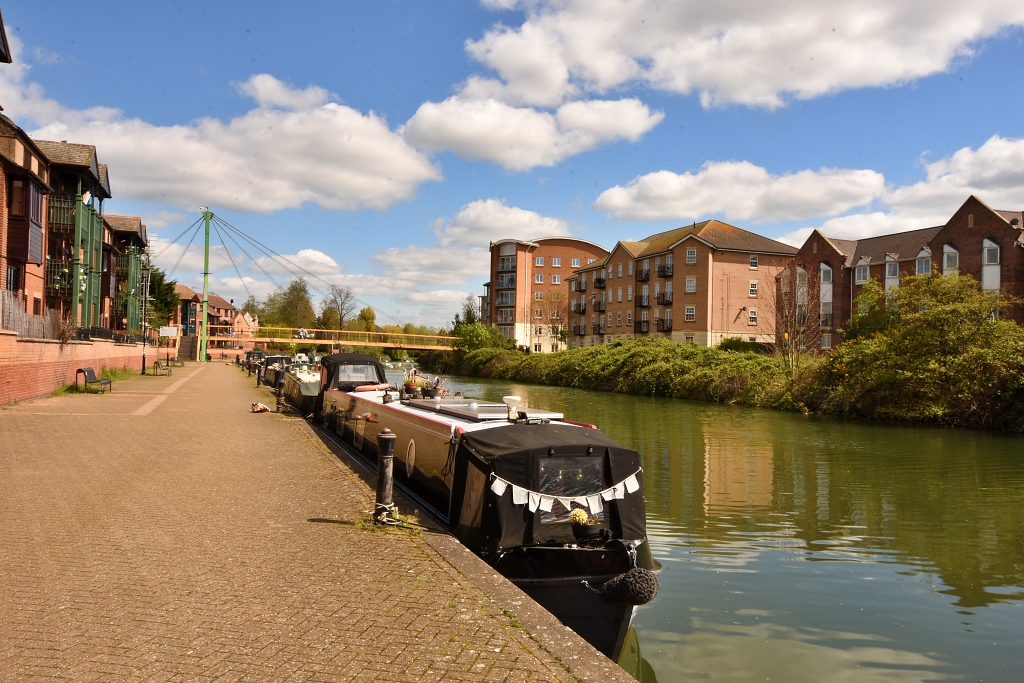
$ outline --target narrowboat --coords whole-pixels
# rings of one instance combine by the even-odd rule
[[[305,416],[312,413],[320,388],[320,373],[316,371],[311,363],[305,362],[291,363],[286,367],[283,380],[284,384],[283,389],[285,399]]]
[[[336,354],[322,358],[319,394],[315,406],[316,421],[331,439],[350,452],[376,462],[378,434],[386,428],[395,434],[394,480],[443,523],[468,548],[604,654],[617,661],[637,605],[651,600],[657,592],[656,573],[662,568],[652,556],[647,539],[642,467],[638,453],[617,443],[594,426],[569,421],[560,413],[518,406],[518,397],[506,397],[503,404],[458,397],[403,399],[388,384],[383,365],[372,357],[356,354]]]

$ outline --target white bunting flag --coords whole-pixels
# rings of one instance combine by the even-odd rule
[[[551,512],[554,501],[554,498],[549,496],[541,496],[539,507],[539,509],[545,512]]]
[[[600,495],[587,496],[587,498],[589,507],[592,513],[596,515],[602,511],[601,499]]]
[[[636,474],[632,474],[624,482],[626,490],[630,493],[635,493],[639,488],[639,483],[637,479]]]
[[[601,492],[601,497],[606,501],[611,501],[614,496],[614,489],[611,488]]]
[[[508,483],[502,479],[496,477],[491,486],[491,490],[499,497],[503,495],[507,487]]]
[[[586,497],[573,497],[572,501],[582,507],[587,508],[588,504]]]
[[[522,505],[528,503],[528,490],[515,485],[512,486],[513,492],[513,503],[517,505]]]
[[[625,491],[625,487],[622,483],[615,485],[614,490],[614,498],[619,500],[624,499]]]
[[[537,493],[538,492],[528,491],[529,501],[529,508],[531,512],[536,512],[539,506],[541,499],[541,494]]]
[[[561,503],[565,508],[567,510],[571,511],[571,505],[572,499],[567,497],[558,497],[557,499],[559,503]]]

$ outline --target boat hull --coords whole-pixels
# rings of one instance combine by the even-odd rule
[[[307,415],[313,412],[315,404],[319,391],[319,381],[314,381],[302,382],[297,378],[289,373],[285,373],[284,378],[284,394],[289,403],[302,413]]]

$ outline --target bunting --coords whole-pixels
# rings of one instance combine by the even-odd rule
[[[625,493],[636,493],[640,487],[636,474],[643,470],[641,468],[620,482],[597,493],[573,497],[553,496],[529,490],[511,483],[492,473],[491,476],[493,480],[490,488],[496,496],[501,497],[510,487],[512,491],[512,502],[516,505],[528,505],[531,512],[541,511],[550,512],[556,501],[567,510],[572,510],[572,502],[589,509],[595,515],[603,510],[603,501],[608,502],[625,499]]]

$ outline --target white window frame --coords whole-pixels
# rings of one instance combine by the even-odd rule
[[[627,286],[627,301],[632,301],[633,299],[633,290],[632,286]]]
[[[685,293],[696,293],[696,277],[687,277],[685,281]]]
[[[758,281],[750,281],[749,283],[748,298],[758,298]]]
[[[696,264],[697,260],[697,251],[694,247],[694,249],[686,249],[686,264],[691,265]]]
[[[628,326],[632,326],[632,312],[627,311],[626,316],[626,325]]]
[[[534,317],[540,319],[544,318],[543,317],[543,309],[534,309]]]
[[[925,274],[930,274],[931,270],[931,256],[923,256],[916,259],[916,274],[920,275]]]
[[[628,275],[631,276],[633,275],[633,268],[634,262],[630,260],[627,264],[627,267]]]
[[[618,326],[622,326],[622,314],[623,313],[619,312],[615,315],[617,316],[617,320],[616,325]]]
[[[542,256],[536,256],[535,259],[535,266],[544,266],[544,257]]]
[[[855,284],[863,284],[868,281],[870,274],[870,265],[857,265],[855,269]]]
[[[758,264],[759,258],[758,254],[750,254],[749,259],[749,269],[754,270],[758,270]]]
[[[560,275],[556,274],[553,274],[552,277],[552,284],[557,285],[561,284]]]
[[[997,246],[993,246],[983,245],[983,256],[982,265],[1000,265],[1000,248]],[[994,260],[990,260],[990,256],[994,253]]]
[[[820,282],[823,284],[831,284],[833,280],[833,275],[832,268],[826,264],[822,263],[820,267]]]
[[[950,245],[944,245],[943,250],[943,274],[955,274],[959,268],[959,251]]]
[[[544,282],[544,278],[543,274],[535,274],[535,283],[538,284],[543,284]]]
[[[620,303],[622,302],[622,287],[618,287],[617,290],[617,302]]]
[[[561,258],[559,257],[553,257],[552,260],[552,267],[560,267],[561,265]]]
[[[832,348],[832,341],[831,343],[832,333],[823,333],[821,336],[821,349],[827,350]]]
[[[684,322],[695,322],[695,306],[686,306],[684,314]]]
[[[748,309],[748,325],[752,326],[756,326],[758,321],[758,314],[757,309]]]
[[[898,262],[894,261],[886,261],[886,278],[899,278],[899,266]]]
[[[571,261],[571,267],[579,267],[580,265],[580,258],[572,258]]]
[[[534,294],[535,295],[534,300],[537,301],[542,301],[544,297],[542,291],[535,291]]]
[[[619,278],[623,277],[623,266],[621,263],[617,265],[617,275]]]

